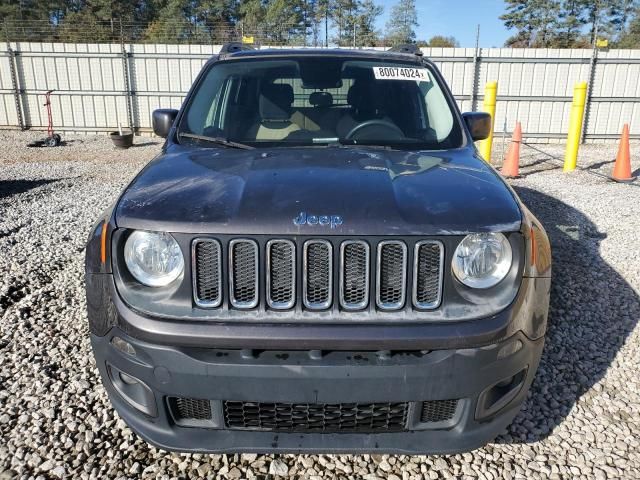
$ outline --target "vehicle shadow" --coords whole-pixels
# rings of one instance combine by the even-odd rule
[[[17,180],[0,180],[0,200],[22,193],[29,191],[29,190],[61,180],[59,179],[24,180],[19,179]]]
[[[514,187],[519,196],[545,227],[552,245],[553,267],[549,319],[543,356],[535,379],[523,408],[505,434],[495,440],[499,443],[529,443],[544,439],[567,417],[573,406],[603,378],[640,317],[640,297],[621,275],[600,256],[600,242],[606,237],[583,213],[555,198],[527,188]]]

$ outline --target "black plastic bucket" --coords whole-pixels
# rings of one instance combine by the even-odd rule
[[[119,132],[113,132],[109,135],[115,147],[118,148],[127,149],[133,145],[133,133],[123,133],[121,136]]]

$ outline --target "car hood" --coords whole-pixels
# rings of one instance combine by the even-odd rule
[[[309,235],[435,235],[491,231],[514,231],[520,228],[521,212],[513,193],[492,169],[469,148],[443,151],[410,152],[359,147],[281,148],[272,149],[238,150],[223,148],[188,148],[173,144],[141,172],[123,193],[116,209],[116,224],[120,227],[190,233]],[[335,219],[324,225],[314,221],[314,217],[327,216]],[[293,222],[303,212],[312,222]]]

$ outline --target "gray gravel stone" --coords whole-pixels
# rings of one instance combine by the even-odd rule
[[[25,144],[43,134],[2,131],[0,135],[0,376],[0,480],[15,478],[264,478],[267,474],[293,478],[414,479],[437,478],[640,478],[640,328],[640,240],[640,181],[633,185],[614,184],[602,177],[611,171],[616,144],[582,146],[579,165],[585,169],[563,175],[560,162],[522,146],[522,178],[509,181],[533,212],[543,221],[553,244],[554,275],[548,332],[542,361],[525,405],[507,432],[494,442],[473,452],[447,456],[328,455],[203,455],[173,454],[156,449],[134,435],[115,414],[107,399],[96,370],[89,343],[83,285],[83,247],[91,225],[137,171],[159,151],[160,140],[136,138],[138,146],[125,151],[115,150],[105,136],[64,136],[68,146],[55,149],[27,149]],[[632,145],[633,170],[640,168],[638,143]],[[561,159],[563,147],[548,145],[540,147]]]

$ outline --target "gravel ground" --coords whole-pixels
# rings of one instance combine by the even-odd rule
[[[142,165],[159,151],[159,141],[137,137],[138,146],[123,152],[113,150],[107,137],[68,137],[65,148],[41,150],[23,147],[39,133],[0,132],[0,407],[0,478],[145,478],[200,477],[237,478],[274,477],[423,479],[428,478],[640,478],[640,327],[640,244],[637,233],[640,228],[640,181],[633,185],[613,184],[600,176],[609,174],[616,145],[583,146],[579,163],[586,169],[563,175],[557,162],[524,147],[522,178],[511,182],[523,199],[544,223],[553,242],[554,276],[549,330],[542,362],[525,406],[509,430],[496,441],[474,452],[450,456],[322,455],[194,455],[165,453],[138,439],[113,412],[97,374],[88,338],[83,287],[83,246],[92,223]],[[562,156],[562,146],[541,146],[546,151]],[[640,152],[640,146],[632,145],[632,152]],[[637,156],[633,167],[640,167]]]

